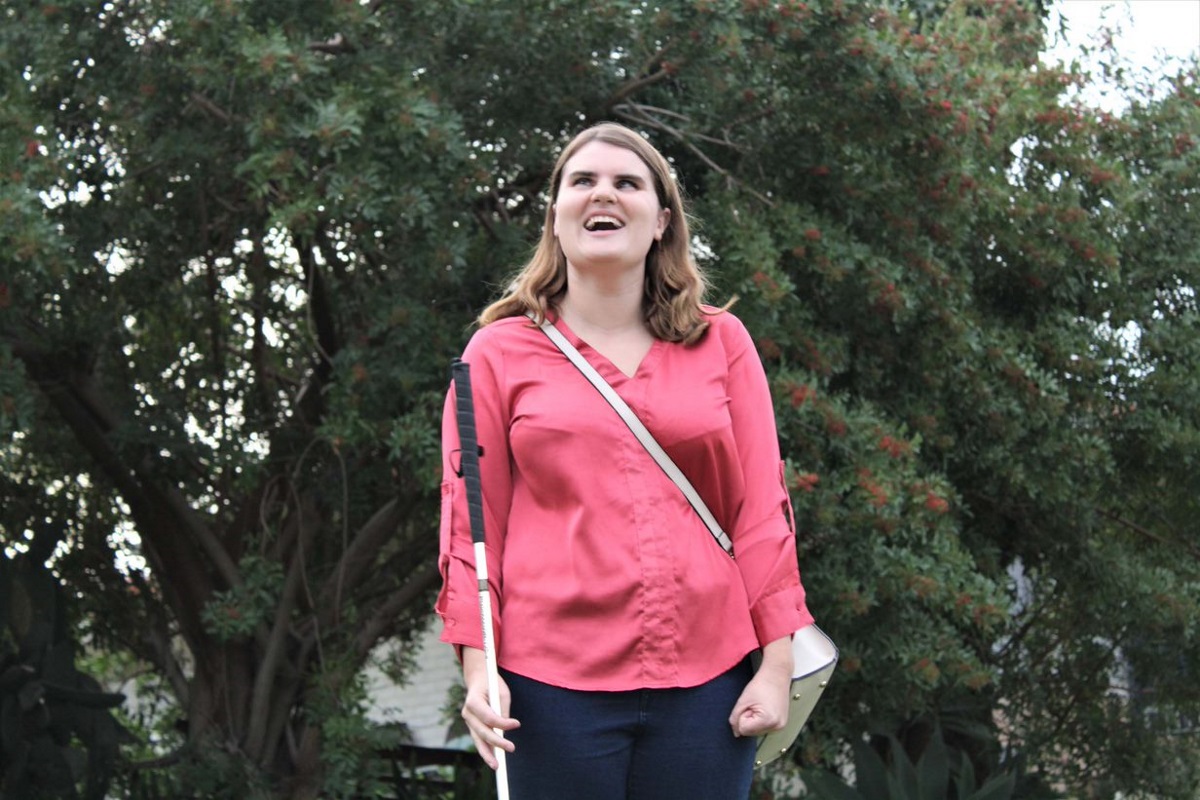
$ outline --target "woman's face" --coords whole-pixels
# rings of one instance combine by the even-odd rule
[[[593,141],[584,145],[570,157],[564,166],[554,208],[553,229],[568,262],[577,268],[591,265],[642,266],[653,242],[661,239],[670,219],[670,211],[661,207],[650,168],[633,151],[601,141]]]

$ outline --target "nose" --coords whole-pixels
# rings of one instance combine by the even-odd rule
[[[592,200],[596,202],[602,202],[611,203],[614,199],[613,187],[606,181],[598,180],[593,189],[592,196]]]

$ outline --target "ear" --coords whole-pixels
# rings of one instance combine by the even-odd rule
[[[654,238],[660,242],[669,224],[671,217],[671,210],[665,208],[660,210],[658,217]]]
[[[552,227],[552,232],[555,238],[558,238],[559,234],[558,228],[557,209],[557,204],[552,204],[550,208],[553,220]]]

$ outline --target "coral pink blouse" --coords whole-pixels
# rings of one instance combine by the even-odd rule
[[[784,483],[772,403],[762,366],[745,327],[729,312],[717,312],[700,342],[689,346],[656,340],[633,377],[628,377],[558,320],[556,325],[625,400],[695,486],[733,542],[736,560],[726,555],[684,497],[604,399],[542,332],[522,316],[497,321],[475,332],[462,357],[470,366],[480,459],[488,565],[499,665],[509,671],[564,688],[605,691],[696,686],[728,670],[753,650],[811,622],[798,572],[791,508]],[[435,607],[443,621],[442,641],[482,649],[479,603],[464,482],[456,473],[459,443],[452,386],[443,415],[443,471],[439,565],[444,582]]]

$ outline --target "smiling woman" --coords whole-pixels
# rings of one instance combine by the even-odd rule
[[[665,220],[652,245],[639,251],[644,265],[645,295],[644,322],[655,338],[676,342],[695,342],[708,324],[699,309],[706,283],[690,251],[691,237],[681,195],[671,175],[670,165],[643,137],[617,124],[601,124],[583,131],[561,152],[550,180],[550,196],[556,199],[546,210],[541,238],[532,258],[513,279],[506,294],[483,311],[478,322],[484,324],[530,311],[540,324],[567,294],[570,270],[565,246],[559,239],[557,207],[566,195],[585,195],[584,187],[599,180],[597,171],[582,162],[571,164],[576,155],[593,146],[607,145],[625,167],[604,164],[604,159],[596,159],[609,173],[607,181],[611,186],[592,199],[603,201],[607,190],[612,201],[604,213],[619,213],[617,198],[631,191],[654,197]],[[633,190],[633,183],[644,182],[642,189]],[[625,257],[639,260],[631,250]],[[570,163],[571,175],[566,174]]]
[[[503,750],[513,796],[524,798],[706,797],[727,800],[749,795],[757,736],[785,725],[792,668],[791,633],[812,622],[799,576],[770,392],[747,329],[729,311],[701,304],[705,283],[690,251],[687,215],[665,159],[636,132],[608,123],[580,133],[561,154],[553,172],[540,245],[502,298],[486,309],[462,359],[471,365],[490,597],[501,598],[494,634],[502,682],[498,684],[500,714],[491,709],[466,495],[456,469],[461,446],[455,421],[456,386],[448,394],[444,422],[439,614],[444,624],[442,638],[460,652],[467,692],[462,714],[483,760],[497,768],[496,748]],[[731,560],[676,486],[599,394],[537,326],[546,321],[559,331],[626,401],[703,497],[739,556]],[[763,660],[755,671],[748,656],[760,650]]]
[[[647,254],[662,237],[671,215],[670,211],[661,207],[648,166],[630,150],[600,141],[593,141],[583,146],[566,164],[566,178],[559,188],[554,204],[554,233],[567,259],[568,284],[579,288],[584,281],[595,282],[591,289],[608,295],[628,293],[632,300],[630,311],[634,320],[640,317],[641,289]]]

